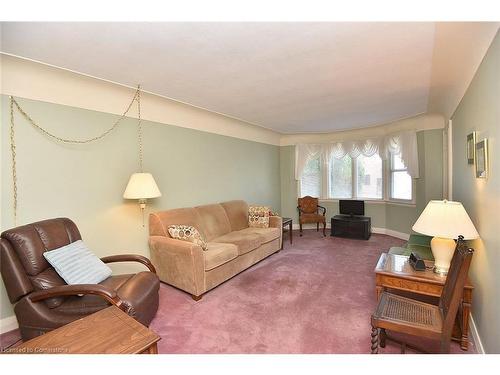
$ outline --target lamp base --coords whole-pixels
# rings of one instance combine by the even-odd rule
[[[434,272],[441,275],[447,275],[454,252],[456,244],[454,240],[445,238],[438,237],[434,237],[431,241],[431,249],[435,260],[434,267]]]

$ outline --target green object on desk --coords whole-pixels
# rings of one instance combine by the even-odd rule
[[[430,245],[430,241],[432,240],[432,237],[424,235],[416,234],[411,234],[409,239],[407,243],[402,247],[391,247],[389,250],[389,254],[401,255],[408,256],[413,252],[415,253],[425,260],[429,260],[434,261]]]

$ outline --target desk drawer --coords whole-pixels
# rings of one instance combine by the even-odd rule
[[[416,292],[422,294],[433,296],[440,297],[442,292],[442,286],[434,284],[419,282],[403,279],[391,277],[381,277],[379,285],[385,287],[403,290]]]

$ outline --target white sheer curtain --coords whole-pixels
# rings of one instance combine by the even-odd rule
[[[318,144],[296,144],[296,152],[295,179],[300,180],[306,164],[311,160],[319,157],[321,167],[327,166],[330,156],[340,160],[347,154],[353,158],[355,158],[362,154],[367,157],[377,154],[384,160],[389,159],[391,153],[396,154],[400,154],[403,162],[408,171],[409,175],[413,178],[419,178],[419,172],[416,130],[410,130],[379,137],[371,138],[355,141],[345,141],[332,143]]]

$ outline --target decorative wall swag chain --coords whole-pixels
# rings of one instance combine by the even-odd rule
[[[137,102],[138,118],[138,135],[139,161],[140,171],[143,172],[143,161],[142,132],[141,109],[141,105],[140,101],[141,97],[141,89],[139,84],[133,97],[123,114],[113,123],[111,127],[106,130],[99,135],[91,138],[83,139],[77,139],[63,138],[56,135],[45,129],[36,123],[22,108],[12,95],[10,98],[10,138],[11,160],[12,171],[13,191],[13,210],[14,226],[17,226],[17,214],[18,200],[16,154],[15,132],[14,113],[14,105],[18,111],[30,124],[44,135],[58,142],[74,144],[85,144],[100,140],[112,132],[121,122],[127,115],[135,101]]]

